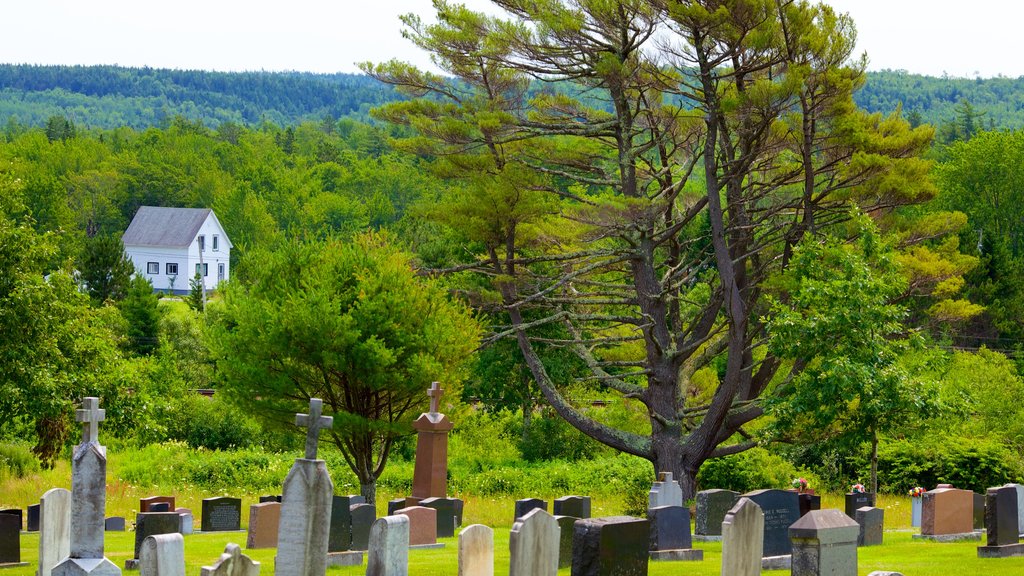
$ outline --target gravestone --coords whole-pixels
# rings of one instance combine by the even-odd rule
[[[884,510],[873,507],[862,507],[856,511],[855,518],[860,530],[857,540],[857,546],[871,546],[883,544],[884,517]]]
[[[845,512],[851,519],[855,519],[856,510],[863,507],[875,507],[875,494],[871,493],[863,492],[861,493],[849,493],[845,494]]]
[[[453,498],[455,513],[455,517],[456,527],[461,527],[463,524],[464,500],[457,498]]]
[[[366,576],[408,576],[408,553],[410,544],[409,535],[409,517],[402,515],[390,515],[377,519],[371,528],[367,563]]]
[[[140,576],[185,576],[184,541],[180,533],[149,536],[142,543],[139,559]]]
[[[860,528],[857,522],[838,510],[828,509],[811,512],[798,520],[789,528],[789,534],[792,541],[792,576],[857,576],[857,541]]]
[[[274,502],[281,503],[281,495],[260,495],[258,501],[259,503],[263,503]]]
[[[696,517],[694,533],[703,536],[722,536],[722,522],[729,511],[736,503],[741,495],[737,492],[721,489],[712,489],[698,492],[696,496]]]
[[[396,498],[388,501],[387,509],[388,513],[387,515],[390,516],[394,515],[395,511],[402,508],[406,507],[406,498]]]
[[[745,495],[761,508],[764,518],[763,553],[765,557],[782,556],[790,554],[792,550],[788,530],[799,518],[799,501],[798,494],[782,490],[768,489],[751,492]]]
[[[973,491],[944,487],[926,492],[922,497],[922,517],[921,536],[939,536],[965,534],[973,532]]]
[[[911,527],[921,528],[922,508],[922,497],[911,497]]]
[[[494,536],[493,531],[490,527],[479,524],[475,524],[462,529],[458,536],[458,576],[494,576]]]
[[[427,392],[430,399],[430,411],[421,415],[413,424],[418,433],[414,470],[412,493],[412,498],[447,497],[447,435],[454,425],[444,414],[439,413],[439,404],[443,391],[435,381]]]
[[[347,551],[352,549],[352,523],[350,507],[354,503],[350,496],[341,496],[333,495],[332,500],[329,535],[328,542],[328,552],[335,552]]]
[[[1024,544],[1019,544],[1018,505],[1016,486],[1007,486],[989,488],[986,493],[986,545],[978,547],[977,552],[979,558],[1003,558],[1019,556],[1024,556]]]
[[[275,563],[275,576],[324,576],[327,566],[328,546],[334,487],[324,461],[317,458],[319,430],[332,427],[334,418],[322,416],[322,400],[312,397],[309,404],[309,414],[296,414],[295,425],[307,427],[304,458],[297,458],[290,470],[283,485],[278,538],[278,548]]]
[[[683,506],[682,490],[677,481],[675,481],[671,472],[661,472],[657,481],[652,484],[652,488],[649,492],[648,504],[648,508],[652,508],[664,506]]]
[[[456,524],[455,513],[455,503],[453,499],[432,497],[421,500],[419,505],[424,507],[433,508],[436,512],[436,535],[441,538],[448,537],[454,537]]]
[[[83,425],[83,440],[74,450],[72,457],[72,486],[70,524],[70,545],[69,556],[58,563],[51,572],[51,576],[79,576],[84,575],[107,576],[118,576],[122,571],[104,556],[104,529],[106,486],[106,449],[98,442],[98,424],[105,419],[105,411],[99,408],[99,398],[86,396],[83,400],[83,408],[76,410],[75,419]]]
[[[183,535],[189,535],[194,533],[194,518],[191,510],[186,508],[177,508],[173,511],[179,515],[179,532]]]
[[[703,550],[692,549],[692,540],[690,532],[690,513],[688,507],[678,506],[665,506],[648,509],[647,514],[650,524],[649,547],[651,560],[703,560]]]
[[[0,567],[28,565],[21,562],[20,541],[21,523],[19,515],[9,514],[0,514]]]
[[[524,499],[516,500],[514,507],[514,518],[517,519],[524,517],[529,511],[536,509],[547,511],[547,502],[544,500],[536,498],[528,498]]]
[[[437,522],[436,518],[437,514],[436,510],[420,506],[411,506],[396,511],[396,515],[402,515],[409,518],[409,545],[415,547],[420,546],[424,547],[437,545]]]
[[[811,511],[821,509],[821,496],[811,493],[799,493],[798,495],[799,499],[800,515],[802,517]]]
[[[260,568],[260,563],[251,559],[242,553],[240,547],[236,544],[230,543],[225,546],[225,551],[213,565],[201,567],[201,576],[259,576]]]
[[[180,519],[177,513],[171,512],[149,512],[137,514],[136,519],[134,554],[133,558],[126,561],[125,569],[137,569],[143,542],[149,536],[178,533],[180,525]]]
[[[578,518],[569,516],[554,516],[559,526],[559,547],[558,568],[569,568],[572,564],[572,543],[574,531],[574,525]]]
[[[62,488],[54,488],[44,493],[40,499],[39,518],[40,528],[39,532],[38,561],[37,576],[49,576],[52,570],[60,561],[69,556],[70,552],[71,504],[71,492]]]
[[[172,511],[169,503],[165,502],[157,502],[150,504],[147,512],[168,512]]]
[[[0,509],[0,515],[11,515],[17,517],[17,521],[19,528],[19,532],[23,524],[23,511],[19,508],[9,508],[7,509]]]
[[[1017,492],[1018,512],[1018,528],[1021,533],[1024,534],[1024,485],[1020,484],[1007,484],[1006,486],[1014,488]]]
[[[649,545],[651,533],[650,522],[646,519],[623,516],[580,519],[574,524],[572,576],[646,576],[648,572]]]
[[[274,548],[277,546],[280,518],[281,504],[275,501],[250,505],[250,510],[246,543],[246,549]]]
[[[985,516],[986,496],[982,494],[973,493],[973,530],[983,530],[985,527]]]
[[[554,517],[541,508],[534,508],[515,521],[512,527],[509,540],[510,558],[509,576],[556,576],[558,569],[559,545],[559,525]]]
[[[553,514],[556,516],[568,516],[582,519],[591,517],[591,500],[589,496],[564,496],[554,500],[553,505]]]
[[[39,531],[40,513],[40,504],[32,504],[27,507],[26,531],[31,532],[35,532]]]
[[[153,496],[140,499],[139,512],[164,511],[169,511],[175,509],[175,497],[171,496]],[[162,503],[167,503],[167,508],[160,510],[154,510],[150,508],[155,504],[159,504]]]
[[[721,576],[759,576],[761,572],[761,564],[763,555],[764,516],[759,506],[748,498],[742,497],[726,514],[722,524],[722,559]]]
[[[364,551],[368,550],[370,532],[373,524],[376,520],[376,510],[373,505],[362,503],[350,505],[351,527],[352,533],[351,550]]]
[[[205,532],[228,531],[240,531],[241,509],[241,499],[229,497],[215,497],[202,499],[201,530]]]
[[[116,516],[105,518],[104,525],[104,531],[118,531],[122,532],[126,530],[126,522],[124,517]]]

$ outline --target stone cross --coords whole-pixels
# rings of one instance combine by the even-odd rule
[[[105,409],[98,409],[99,401],[98,397],[85,397],[83,400],[83,409],[76,410],[76,421],[83,423],[83,443],[98,442],[98,423],[105,420]]]
[[[333,424],[333,418],[328,416],[322,416],[322,400],[317,398],[310,398],[309,414],[296,414],[295,425],[307,427],[307,435],[305,447],[305,458],[311,460],[315,460],[317,456],[319,431],[324,428],[331,428]]]
[[[434,414],[438,413],[440,399],[443,394],[444,390],[440,388],[438,382],[433,382],[431,388],[428,389],[427,393],[430,398],[430,413]]]

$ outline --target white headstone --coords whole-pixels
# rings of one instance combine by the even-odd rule
[[[140,550],[139,564],[140,576],[185,576],[184,543],[183,536],[177,533],[148,536],[142,543]]]
[[[758,505],[747,498],[741,498],[726,515],[722,525],[722,555],[721,576],[757,576],[761,574],[764,531],[764,514]]]
[[[259,576],[260,568],[260,563],[252,560],[247,556],[241,553],[241,548],[236,544],[230,543],[225,547],[225,551],[213,565],[201,567],[201,576]]]
[[[475,524],[462,529],[458,536],[458,576],[494,576],[494,533],[490,527],[479,524]]]
[[[649,499],[648,508],[653,508],[665,506],[683,506],[682,490],[677,481],[674,481],[672,472],[661,472],[659,475],[659,480],[654,482],[649,493]]]
[[[408,576],[409,525],[409,517],[402,515],[382,517],[376,520],[371,527],[369,542],[366,576]]]
[[[510,576],[557,576],[560,542],[560,530],[556,518],[541,509],[533,509],[513,524],[510,536]]]
[[[52,570],[60,561],[70,556],[71,491],[61,488],[54,488],[44,493],[41,498],[40,503],[39,536],[39,567],[36,576],[50,576]]]

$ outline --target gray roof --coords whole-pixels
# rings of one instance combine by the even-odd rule
[[[180,247],[189,245],[195,238],[200,228],[212,211],[208,209],[155,207],[143,206],[137,212],[128,228],[122,237],[123,245],[132,245]]]

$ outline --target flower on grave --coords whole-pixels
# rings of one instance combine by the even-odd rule
[[[907,493],[913,498],[921,498],[926,491],[923,487],[915,487]]]
[[[809,483],[805,478],[800,477],[792,480],[790,485],[795,489],[802,493],[808,489]]]
[[[856,494],[865,493],[865,489],[863,485],[858,483],[851,486],[851,493]]]

